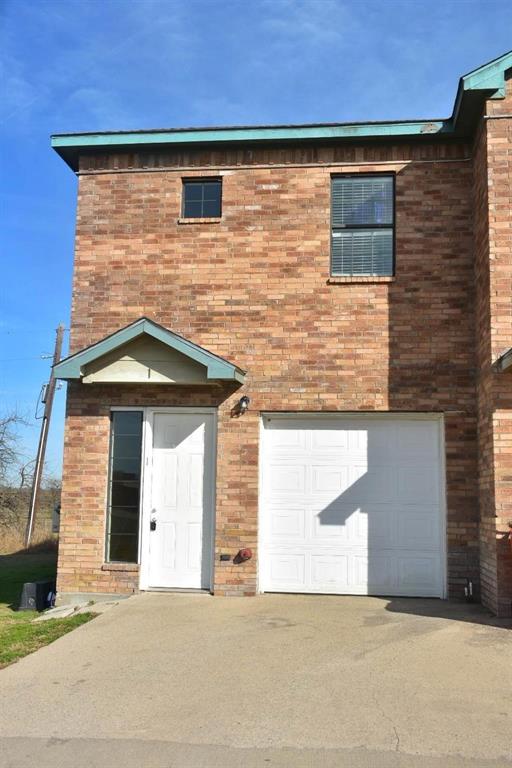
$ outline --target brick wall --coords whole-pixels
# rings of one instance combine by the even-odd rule
[[[508,79],[506,99],[487,101],[485,115],[475,141],[475,188],[476,256],[478,299],[477,304],[477,328],[479,375],[478,390],[480,479],[480,530],[483,602],[499,615],[512,615],[512,554],[507,539],[512,513],[512,372],[499,373],[494,363],[512,344],[512,119],[504,116],[512,114],[512,80]]]
[[[478,413],[480,536],[480,562],[482,598],[487,605],[496,606],[496,561],[494,509],[494,463],[492,443],[492,401],[491,384],[492,380],[491,357],[491,349],[489,245],[489,224],[487,166],[487,147],[486,124],[482,123],[475,140],[474,163],[474,236],[475,240],[476,334]]]
[[[472,166],[466,144],[426,140],[415,144],[366,146],[171,152],[155,154],[96,155],[83,158],[79,189],[71,345],[74,352],[144,315],[248,370],[246,385],[237,391],[188,391],[167,387],[121,388],[71,386],[68,397],[59,587],[62,591],[131,590],[137,587],[137,573],[102,570],[103,560],[109,405],[203,405],[215,402],[219,407],[216,531],[216,551],[235,551],[246,545],[257,551],[258,441],[259,411],[423,411],[445,413],[449,576],[451,594],[461,594],[466,577],[478,581],[478,530],[472,214]],[[376,172],[396,172],[396,278],[392,280],[329,280],[330,174],[337,172]],[[223,176],[223,214],[220,223],[180,224],[181,178],[207,173]],[[222,594],[254,593],[256,586],[256,558],[239,567],[216,560],[215,592]],[[251,409],[242,419],[230,419],[230,406],[245,392],[251,396]]]

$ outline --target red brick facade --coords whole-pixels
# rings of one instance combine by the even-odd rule
[[[512,517],[512,371],[501,373],[496,370],[495,361],[512,346],[512,118],[512,80],[508,80],[506,99],[487,102],[487,109],[475,141],[475,250],[477,297],[477,334],[480,511],[480,547],[482,594],[483,602],[495,612],[502,615],[510,615],[512,607],[512,551],[508,539]]]
[[[512,295],[510,192],[511,161],[510,121],[486,121],[473,151],[471,143],[423,138],[414,142],[263,149],[162,151],[158,154],[84,155],[80,170],[71,342],[72,353],[144,315],[248,371],[245,386],[188,389],[161,385],[130,386],[69,385],[58,587],[61,592],[130,592],[138,588],[138,571],[103,564],[110,406],[119,405],[218,405],[215,594],[253,594],[257,588],[259,415],[263,411],[408,411],[444,413],[446,457],[448,574],[450,595],[461,596],[467,579],[479,584],[479,547],[482,551],[482,581],[488,606],[505,613],[511,602],[510,561],[493,525],[496,504],[502,528],[511,516],[511,381],[492,372],[490,363],[512,340],[512,317],[503,297]],[[396,173],[396,274],[394,278],[329,279],[331,174],[340,173]],[[223,211],[220,222],[184,224],[179,221],[183,177],[222,175]],[[241,565],[219,562],[219,551],[234,553],[244,545],[254,550],[255,558]],[[231,418],[231,406],[246,392],[251,398],[251,410],[240,419]],[[479,540],[477,415],[480,434],[480,488],[483,522]],[[486,185],[486,169],[499,162],[492,189]],[[500,169],[508,156],[508,176]],[[490,236],[489,216],[497,223]]]

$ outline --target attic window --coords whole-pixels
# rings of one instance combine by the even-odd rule
[[[221,179],[215,179],[210,178],[206,179],[183,180],[183,195],[182,214],[183,218],[221,218],[221,210],[222,184]]]

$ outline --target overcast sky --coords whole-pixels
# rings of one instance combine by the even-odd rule
[[[49,134],[58,132],[184,126],[352,121],[443,117],[450,116],[459,77],[512,48],[512,2],[505,0],[243,0],[0,0],[0,29],[2,140],[2,210],[1,214],[2,264],[0,299],[0,413],[16,408],[33,422],[22,433],[23,448],[28,457],[35,452],[39,424],[34,418],[37,398],[50,366],[41,356],[52,351],[57,323],[63,321],[68,327],[72,271],[76,178],[49,146]],[[65,389],[58,392],[48,451],[49,470],[60,473]]]

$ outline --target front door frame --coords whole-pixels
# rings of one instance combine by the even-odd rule
[[[144,422],[143,437],[141,505],[139,539],[140,543],[139,552],[139,587],[140,591],[159,590],[149,585],[149,541],[151,506],[153,429],[155,414],[187,413],[192,414],[209,414],[212,418],[212,443],[210,452],[205,442],[204,458],[205,467],[207,460],[210,464],[210,475],[211,479],[210,498],[211,509],[209,525],[203,525],[202,536],[208,535],[210,539],[210,553],[209,584],[205,589],[212,591],[214,582],[216,497],[217,433],[217,408],[213,407],[146,407],[142,408]]]

